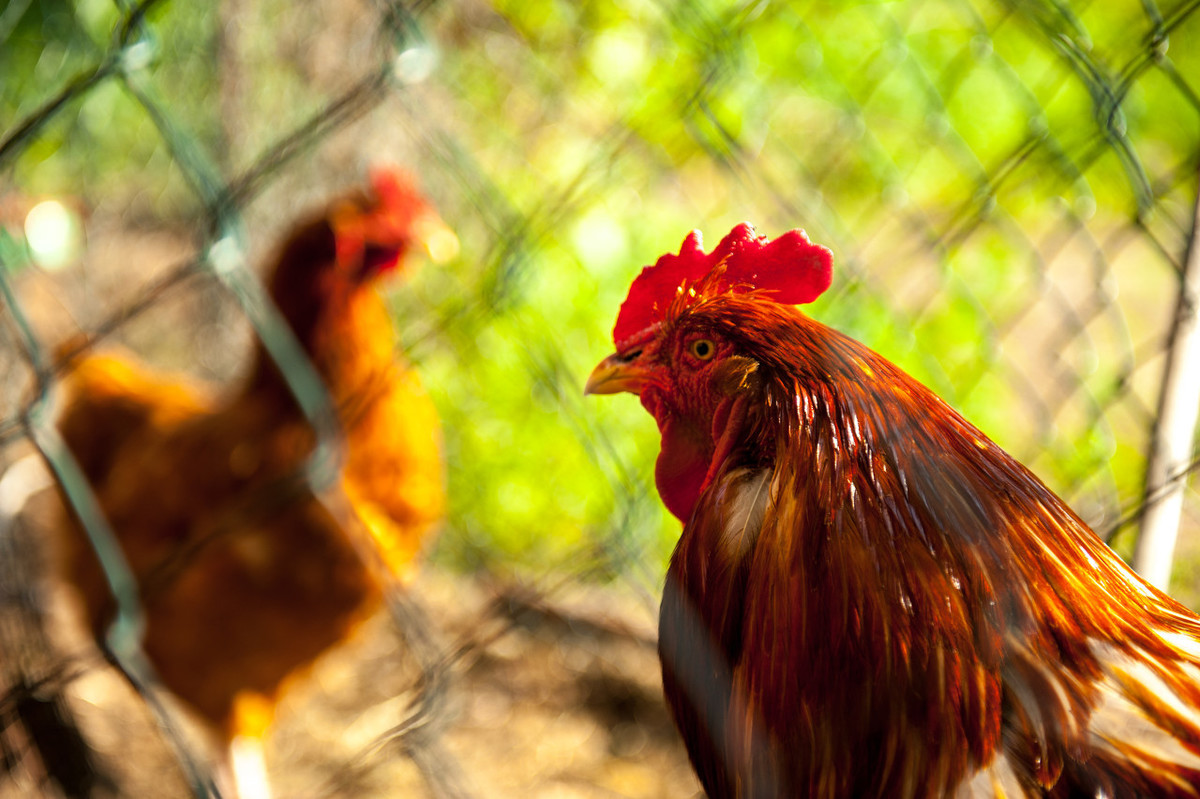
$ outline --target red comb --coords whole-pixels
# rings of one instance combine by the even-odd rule
[[[411,208],[414,212],[425,207],[425,202],[417,190],[415,179],[405,171],[395,166],[385,164],[372,166],[369,173],[371,186],[379,207],[388,209]]]
[[[619,345],[661,321],[667,309],[682,286],[695,284],[719,266],[724,266],[724,274],[718,279],[716,291],[721,292],[744,293],[750,291],[768,292],[770,300],[784,304],[799,304],[813,301],[830,286],[832,274],[832,253],[828,248],[811,243],[803,230],[792,230],[773,240],[755,234],[754,228],[748,222],[737,225],[710,254],[703,251],[700,231],[693,230],[684,241],[678,254],[664,254],[654,265],[645,267],[632,284],[628,295],[620,309],[614,331],[614,341]]]

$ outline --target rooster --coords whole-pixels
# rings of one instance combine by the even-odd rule
[[[397,267],[414,245],[449,234],[403,174],[388,168],[374,172],[370,190],[332,203],[324,213],[296,227],[283,244],[267,282],[270,295],[330,393],[345,439],[345,464],[333,506],[317,500],[303,475],[315,436],[278,367],[259,343],[244,383],[226,397],[207,397],[175,377],[155,374],[119,355],[86,354],[65,379],[59,431],[91,484],[137,581],[146,621],[144,649],[162,683],[210,724],[220,742],[235,747],[230,763],[240,794],[264,781],[259,753],[277,696],[287,681],[344,638],[381,603],[385,577],[405,578],[442,513],[444,500],[439,427],[436,412],[414,373],[394,356],[394,330],[375,283]],[[63,574],[77,592],[93,634],[101,642],[116,610],[104,575],[74,516],[64,511],[59,556]],[[378,548],[384,571],[368,566],[350,526],[353,520],[335,515],[337,505],[349,507]]]
[[[813,301],[831,282],[832,254],[796,230],[770,241],[743,223],[706,254],[697,231],[634,280],[613,330],[616,350],[591,372],[586,393],[634,392],[659,425],[662,445],[654,476],[662,501],[685,525],[669,566],[660,613],[660,652],[665,693],[700,780],[711,797],[1075,797],[1200,797],[1200,618],[1138,577],[1055,493],[934,394],[877,353],[801,313],[794,305]]]

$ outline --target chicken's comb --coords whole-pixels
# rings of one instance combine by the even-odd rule
[[[798,304],[812,302],[830,286],[832,274],[832,254],[829,249],[811,242],[803,230],[792,230],[773,240],[756,235],[752,224],[741,223],[725,236],[711,253],[703,252],[701,232],[694,230],[686,237],[677,255],[669,253],[660,257],[654,265],[645,267],[632,284],[628,295],[620,309],[614,330],[614,340],[618,346],[661,321],[673,300],[685,286],[694,285],[719,267],[725,270],[716,280],[716,291],[722,293],[766,292],[770,300],[784,304]]]
[[[393,165],[376,165],[371,168],[369,174],[371,186],[379,208],[387,209],[394,213],[401,210],[409,211],[414,216],[426,208],[426,202],[417,190],[415,179],[405,171]]]

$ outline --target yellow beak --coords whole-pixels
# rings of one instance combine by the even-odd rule
[[[603,360],[591,373],[585,386],[584,394],[613,394],[621,392],[628,392],[636,395],[640,394],[649,376],[649,371],[637,364],[636,355],[632,357],[614,353]]]
[[[416,220],[413,224],[414,234],[421,243],[432,261],[437,264],[444,264],[456,257],[460,248],[459,240],[453,231],[441,219],[436,213],[429,211]]]

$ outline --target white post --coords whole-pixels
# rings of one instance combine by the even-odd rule
[[[1178,297],[1175,320],[1170,337],[1169,347],[1145,484],[1145,513],[1142,517],[1133,566],[1148,582],[1163,590],[1167,590],[1187,479],[1183,471],[1193,458],[1192,447],[1200,402],[1200,247],[1196,241],[1200,226],[1200,197],[1198,197]]]

